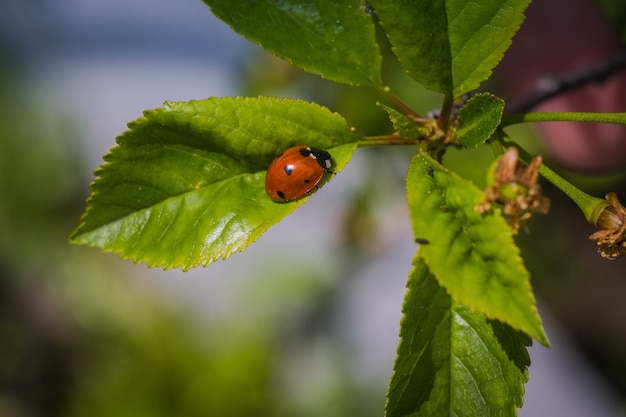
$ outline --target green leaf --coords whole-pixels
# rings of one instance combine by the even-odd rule
[[[504,108],[504,101],[493,95],[488,93],[482,93],[474,96],[460,109],[456,131],[457,141],[462,144],[465,148],[470,149],[482,144],[495,132],[501,121]]]
[[[512,236],[512,231],[500,215],[491,213],[480,214],[474,208],[483,198],[482,192],[470,182],[447,170],[430,157],[420,154],[415,157],[409,168],[407,183],[409,211],[415,236],[427,240],[430,244],[422,245],[421,254],[432,272],[442,285],[459,302],[467,305],[490,318],[499,320],[527,333],[543,344],[548,344],[535,304],[535,300],[531,290],[529,273],[524,266]]]
[[[381,103],[377,103],[377,105],[385,110],[388,114],[389,118],[393,125],[395,131],[404,138],[416,140],[428,136],[428,129],[419,126],[407,117],[396,110]]]
[[[530,361],[526,347],[532,343],[527,336],[499,322],[487,320],[483,315],[455,301],[437,281],[418,254],[408,280],[400,332],[400,343],[388,394],[385,417],[423,416],[428,417],[447,416],[516,416],[516,409],[522,406],[524,390],[523,384],[528,380],[528,368]]]
[[[245,248],[271,226],[299,207],[308,197],[289,204],[274,203],[266,194],[264,187],[265,172],[271,161],[288,147],[303,144],[328,150],[336,161],[335,172],[341,171],[351,157],[358,135],[351,131],[343,118],[318,105],[297,100],[266,98],[213,98],[197,101],[174,103],[168,102],[161,108],[145,112],[143,117],[129,124],[130,129],[117,138],[117,144],[105,158],[105,162],[96,172],[97,177],[91,185],[92,192],[82,222],[71,237],[72,243],[94,246],[132,260],[166,268],[180,267],[185,270],[198,265],[205,265]]]
[[[381,88],[381,55],[375,39],[374,27],[371,17],[366,12],[362,0],[344,0],[331,2],[323,0],[203,0],[210,6],[213,13],[247,39],[258,44],[276,55],[305,70],[333,81],[355,85],[369,85]]]
[[[411,76],[429,88],[456,98],[477,88],[481,82],[487,79],[510,45],[513,36],[519,28],[524,18],[523,12],[531,0],[487,0],[478,2],[466,0],[370,0],[400,62]]]

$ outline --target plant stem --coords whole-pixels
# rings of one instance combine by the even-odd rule
[[[385,87],[378,90],[380,94],[384,97],[406,116],[415,122],[420,123],[427,121],[427,119],[423,117],[397,97],[394,93],[392,93],[389,87]]]
[[[541,164],[538,170],[539,174],[566,194],[581,210],[589,223],[596,226],[598,218],[603,208],[610,204],[605,200],[595,197],[583,192],[544,164]],[[507,137],[503,137],[500,142],[507,147],[513,146],[517,148],[521,159],[528,163],[533,158],[530,154],[516,143]]]
[[[545,164],[541,164],[538,171],[540,175],[541,175],[556,186],[575,202],[584,214],[587,221],[596,227],[598,218],[603,208],[609,205],[606,200],[595,197],[585,193],[578,188],[574,186],[547,166]]]
[[[446,132],[448,125],[453,105],[454,101],[453,97],[450,95],[445,95],[440,114],[438,120],[438,125],[442,132]]]
[[[528,113],[511,114],[503,116],[501,126],[504,127],[516,124],[525,123],[555,121],[564,121],[587,122],[603,123],[626,124],[626,113],[606,113],[584,112],[532,112]]]
[[[503,138],[505,135],[502,130],[499,130],[494,133],[493,138],[490,142],[491,148],[495,158],[496,158],[504,154],[506,150],[506,148],[503,143]]]
[[[418,140],[410,139],[405,138],[397,135],[391,134],[393,135],[368,136],[362,137],[357,146],[360,148],[365,147],[383,146],[394,145],[416,145],[420,142]]]

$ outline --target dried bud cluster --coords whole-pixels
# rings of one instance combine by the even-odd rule
[[[619,201],[615,193],[610,193],[606,195],[606,199],[610,204],[603,209],[598,218],[597,226],[600,230],[592,234],[589,238],[598,244],[598,252],[601,256],[611,260],[615,259],[626,254],[626,242],[625,238],[626,228],[626,209]]]
[[[503,205],[503,211],[506,216],[507,222],[512,228],[514,233],[518,232],[520,222],[529,218],[534,212],[547,213],[550,206],[550,200],[541,194],[541,190],[538,184],[538,171],[542,160],[540,156],[535,156],[528,165],[519,162],[517,148],[511,147],[506,152],[501,159],[497,161],[493,174],[492,183],[486,190],[484,199],[475,209],[482,213],[488,211],[491,207],[492,202]]]

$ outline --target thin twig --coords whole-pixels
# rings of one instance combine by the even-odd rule
[[[584,69],[575,71],[559,76],[546,76],[541,79],[534,91],[522,97],[518,100],[513,99],[506,107],[505,113],[522,113],[530,110],[539,104],[547,100],[556,96],[575,89],[590,83],[601,83],[620,70],[626,68],[626,50],[622,50],[617,54],[610,58],[600,63]]]

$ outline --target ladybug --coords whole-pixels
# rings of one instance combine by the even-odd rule
[[[333,173],[329,170],[335,163],[328,152],[303,145],[298,145],[286,150],[271,163],[266,173],[265,188],[268,195],[274,202],[288,202],[296,200],[312,192],[326,173]]]

